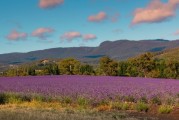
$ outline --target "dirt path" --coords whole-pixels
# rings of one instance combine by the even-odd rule
[[[157,112],[154,108],[153,110],[148,112],[149,113],[145,113],[133,112],[129,112],[128,115],[132,117],[137,118],[140,120],[179,120],[179,107],[177,108],[175,108],[174,111],[169,114],[156,114]]]

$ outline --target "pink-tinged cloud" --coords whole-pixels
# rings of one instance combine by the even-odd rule
[[[99,22],[103,21],[107,18],[107,14],[104,12],[99,12],[98,14],[89,16],[88,19],[88,21],[93,22]]]
[[[145,8],[140,8],[136,9],[134,13],[134,17],[132,21],[132,25],[143,23],[151,23],[160,22],[170,19],[170,18],[175,16],[176,8],[176,7],[179,3],[179,0],[169,0],[168,3],[163,3],[159,0],[152,0],[150,4]]]
[[[27,37],[28,36],[27,33],[21,32],[19,32],[15,30],[14,30],[6,36],[7,39],[12,41],[25,40]]]
[[[67,32],[63,34],[60,38],[63,40],[72,41],[74,39],[81,38],[82,36],[80,32],[73,31],[71,32]]]
[[[54,32],[54,29],[50,28],[40,28],[36,29],[36,30],[32,32],[32,36],[34,37],[38,37],[40,39],[46,39],[50,34]]]
[[[175,6],[179,5],[179,0],[169,0],[169,3],[174,6],[177,7]]]
[[[179,30],[178,30],[173,34],[177,36],[178,34],[179,36]]]
[[[47,8],[51,8],[55,7],[64,3],[64,0],[40,0],[39,3],[39,7],[42,8],[46,9]]]
[[[86,34],[84,35],[83,36],[83,40],[87,40],[85,41],[97,39],[97,36],[93,34]]]

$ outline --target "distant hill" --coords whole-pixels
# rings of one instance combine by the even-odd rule
[[[106,41],[102,43],[97,47],[80,47],[60,48],[55,48],[43,50],[34,51],[26,53],[14,53],[4,54],[0,54],[0,64],[18,64],[35,61],[37,60],[48,59],[64,58],[69,57],[73,57],[85,62],[92,62],[96,61],[101,57],[106,55],[114,59],[119,60],[124,60],[131,57],[141,54],[145,52],[158,52],[169,49],[177,47],[179,47],[179,40],[170,41],[161,39],[157,39],[155,40],[143,40],[139,41],[125,40],[109,41]]]
[[[171,60],[178,60],[179,62],[179,47],[177,48],[171,49],[163,51],[155,54],[157,55],[155,57],[160,59]]]

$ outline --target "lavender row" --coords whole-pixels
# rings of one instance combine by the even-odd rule
[[[148,99],[152,99],[152,98],[157,96],[162,98],[169,97],[175,97],[178,93],[179,95],[179,81],[170,79],[162,79],[138,78],[120,77],[98,76],[38,76],[32,77],[28,76],[30,77],[4,77],[0,78],[0,92],[11,92],[27,94],[32,93],[41,94],[47,96],[55,97],[62,96],[74,97],[79,96],[87,97],[93,99],[113,99],[117,97],[133,96],[136,100],[142,97],[146,97]]]

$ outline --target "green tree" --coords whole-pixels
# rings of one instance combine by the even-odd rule
[[[167,61],[166,64],[167,67],[166,68],[164,71],[164,75],[165,74],[167,78],[178,78],[179,76],[179,62],[175,60],[169,60],[171,61]]]
[[[127,70],[126,71],[126,75],[131,77],[135,77],[139,76],[139,73],[137,68],[134,64],[133,62],[128,62]]]
[[[144,76],[147,77],[147,74],[153,70],[155,66],[155,63],[153,59],[153,55],[150,53],[146,53],[142,55],[135,59],[134,58],[134,62],[133,60],[135,66],[137,67],[138,71],[140,74],[140,76]]]
[[[126,61],[121,61],[120,63],[119,61],[118,68],[118,75],[121,76],[126,76],[127,74],[127,69],[128,65]]]
[[[6,71],[6,75],[10,77],[17,76],[17,70],[15,69],[10,69]]]
[[[33,67],[29,67],[28,70],[28,75],[35,76],[36,75],[35,72],[35,68]]]
[[[111,76],[117,76],[118,72],[118,63],[117,62],[113,60],[108,57],[102,57],[100,60],[100,66],[99,64],[100,71],[102,75]]]
[[[79,61],[72,58],[69,58],[65,59],[61,61],[60,61],[59,65],[60,73],[63,74],[71,75],[80,74],[80,62]]]
[[[45,68],[44,68],[47,72],[46,73],[50,75],[59,75],[59,69],[57,64],[49,64],[45,65]]]
[[[85,65],[81,65],[80,68],[80,74],[85,75],[95,75],[95,70],[94,72],[93,66],[86,64]]]
[[[17,76],[27,76],[28,75],[28,71],[26,67],[19,67],[17,70]]]
[[[154,76],[160,78],[165,78],[166,77],[164,73],[165,68],[166,70],[166,65],[165,60],[161,59],[156,59],[154,60],[155,64],[155,70],[151,71],[154,73],[152,74],[156,74],[151,76],[152,77]]]

